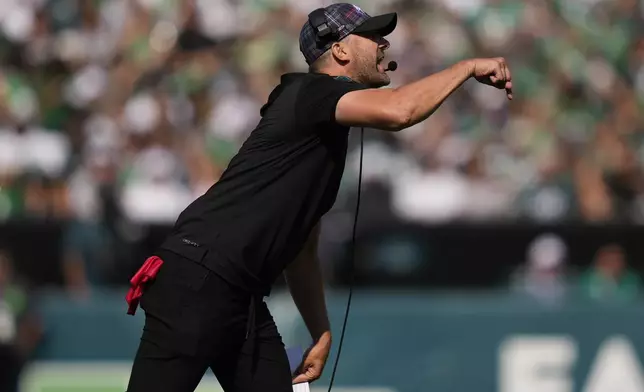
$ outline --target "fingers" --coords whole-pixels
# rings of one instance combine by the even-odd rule
[[[494,69],[494,73],[497,79],[496,83],[504,83],[505,81],[504,63],[504,59],[502,58],[496,58],[495,60],[496,64]]]
[[[506,77],[506,81],[510,82],[512,79],[511,73],[509,68],[507,64],[503,58],[503,62],[504,72]]]
[[[503,58],[494,58],[496,59],[491,59],[492,61],[491,65],[491,69],[488,75],[489,80],[492,85],[498,88],[503,88],[507,79],[506,74],[506,69],[507,67]]]
[[[320,378],[321,374],[317,373],[312,373],[306,372],[308,373],[303,373],[298,375],[293,379],[292,383],[295,384],[306,382],[312,383],[313,382]]]
[[[506,63],[504,58],[497,58],[496,60],[497,64],[495,69],[495,73],[497,77],[498,88],[504,88],[505,84],[510,80],[509,70]]]
[[[309,382],[308,378],[305,375],[301,374],[294,378],[292,383],[295,384],[306,382]]]
[[[512,83],[512,77],[511,72],[506,62],[505,63],[505,59],[501,58],[500,60],[505,78],[504,80],[503,87],[505,89],[508,99],[512,100],[513,98]]]
[[[490,76],[490,81],[496,88],[501,89],[505,89],[508,99],[513,100],[512,81],[512,76],[509,68],[504,58],[500,58],[493,59],[496,63],[493,71]]]
[[[320,378],[322,373],[321,369],[323,368],[321,364],[312,363],[304,366],[304,371],[296,376],[293,380],[293,384],[305,382],[309,382],[310,383]]]

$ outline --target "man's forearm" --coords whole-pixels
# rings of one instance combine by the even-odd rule
[[[330,337],[330,324],[328,318],[324,293],[324,286],[323,279],[317,255],[317,229],[307,244],[296,260],[286,269],[285,276],[291,295],[313,339],[316,341],[323,337]]]
[[[470,61],[462,61],[444,70],[400,87],[393,90],[391,101],[398,105],[400,110],[404,115],[403,128],[409,127],[423,121],[436,111],[445,100],[467,80],[472,76],[474,67]]]
[[[471,77],[475,77],[477,81],[494,87],[498,89],[505,89],[509,99],[513,99],[511,75],[504,58],[472,59],[459,62],[444,70],[397,88],[391,89],[381,89],[373,88],[361,89],[344,94],[337,102],[335,114],[335,122],[347,127],[367,127],[396,132],[412,126],[423,121],[433,114],[452,93]]]

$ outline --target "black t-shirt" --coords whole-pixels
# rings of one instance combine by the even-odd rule
[[[367,88],[367,86],[348,80],[315,73],[292,73],[283,75],[280,83],[269,96],[268,101],[261,109],[261,120],[232,160],[218,182],[180,214],[172,235],[186,243],[212,250],[217,256],[215,262],[211,259],[207,265],[225,279],[246,289],[266,293],[282,271],[297,255],[314,227],[335,202],[345,164],[349,128],[335,123],[335,110],[338,100],[347,92]]]

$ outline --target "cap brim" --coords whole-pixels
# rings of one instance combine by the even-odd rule
[[[365,33],[377,33],[383,37],[393,32],[396,27],[397,23],[397,13],[390,13],[371,17],[351,32],[354,34]]]

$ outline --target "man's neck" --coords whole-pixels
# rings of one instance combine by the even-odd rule
[[[315,72],[318,73],[325,74],[330,76],[333,77],[343,77],[348,78],[352,80],[354,80],[354,79],[351,75],[347,74],[346,70],[342,68],[339,69],[335,67],[327,67],[329,68],[324,68],[317,71]]]

